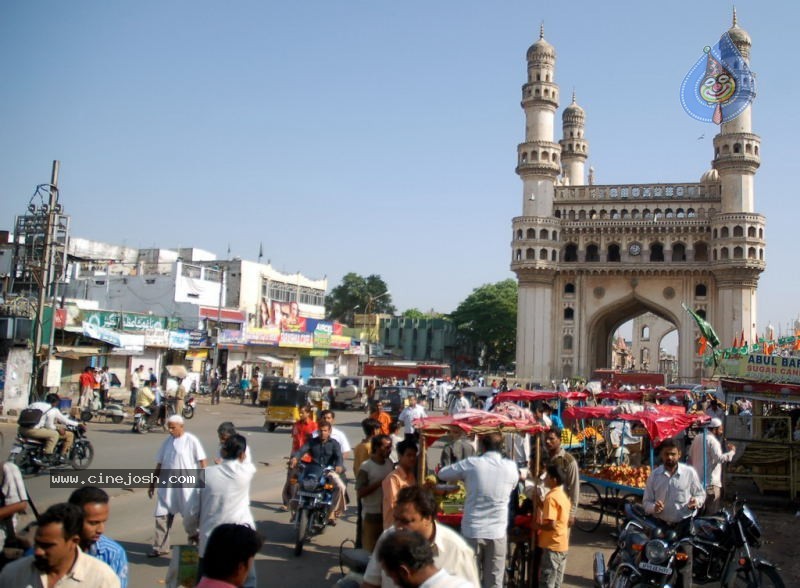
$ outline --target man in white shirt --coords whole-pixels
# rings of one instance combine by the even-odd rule
[[[378,558],[384,571],[396,583],[407,588],[473,588],[473,584],[462,578],[449,574],[446,570],[437,568],[434,562],[433,548],[425,537],[413,531],[397,530],[385,539],[378,554]]]
[[[61,413],[58,407],[60,400],[58,394],[50,393],[45,398],[45,402],[34,402],[27,408],[42,411],[42,415],[38,423],[33,427],[20,427],[20,432],[23,436],[46,441],[43,450],[48,465],[65,462],[74,441],[74,434],[63,427],[63,425],[78,426],[79,422],[68,418]],[[57,458],[53,455],[59,438],[65,439],[60,454]],[[56,423],[62,424],[60,428]]]
[[[184,419],[179,415],[173,415],[167,421],[169,436],[162,444],[157,454],[154,478],[158,479],[163,469],[172,472],[206,468],[206,455],[200,441],[193,434],[184,431]],[[169,532],[176,514],[184,512],[187,502],[196,488],[190,486],[184,487],[171,487],[159,484],[157,495],[157,502],[154,514],[156,520],[152,551],[148,553],[148,557],[156,557],[167,554]],[[156,494],[155,481],[149,485],[148,495],[151,499]]]
[[[643,504],[645,512],[663,521],[675,530],[679,538],[687,537],[691,531],[691,524],[693,513],[704,505],[705,492],[693,467],[679,462],[681,453],[677,443],[674,439],[666,439],[659,448],[662,465],[654,469],[647,480],[643,498]],[[692,584],[692,549],[679,548],[687,557],[677,569],[678,575],[676,586],[680,588],[690,588]]]
[[[250,486],[256,470],[252,463],[246,463],[247,444],[245,438],[239,434],[234,434],[227,437],[221,449],[223,460],[220,464],[211,466],[205,470],[205,488],[199,488],[189,498],[184,515],[183,525],[188,536],[198,541],[198,552],[201,559],[205,557],[207,541],[214,528],[223,523],[240,524],[255,528],[255,523],[250,508]],[[255,567],[251,566],[247,579],[243,586],[247,588],[256,587]]]
[[[444,525],[440,525],[435,522],[437,508],[434,496],[429,489],[418,486],[409,486],[399,491],[394,509],[394,524],[382,533],[376,544],[364,575],[363,588],[397,588],[397,585],[381,566],[378,555],[385,540],[399,530],[413,531],[423,536],[431,544],[435,566],[468,581],[470,586],[480,586],[479,578],[474,551],[457,532]]]
[[[507,532],[510,496],[520,477],[516,464],[502,456],[503,438],[501,433],[492,433],[481,437],[480,444],[483,454],[476,457],[470,457],[441,469],[437,476],[444,481],[464,480],[466,488],[466,498],[461,528],[462,534],[475,550],[483,571],[482,588],[502,588],[504,577],[507,548]]]
[[[5,545],[6,534],[9,529],[14,529],[16,532],[17,513],[25,512],[28,506],[26,489],[19,469],[14,463],[6,462],[0,466],[0,491],[3,499],[1,505],[4,515],[0,520],[0,561],[4,558],[2,551]]]
[[[410,439],[417,443],[419,436],[413,424],[414,420],[426,417],[427,415],[424,407],[419,404],[415,395],[411,395],[409,398],[409,405],[405,407],[398,417],[398,421],[404,424],[404,434],[406,439]]]
[[[726,447],[727,451],[723,453],[721,442],[723,438],[724,428],[721,419],[713,418],[709,423],[705,435],[701,434],[697,435],[691,445],[689,462],[697,473],[699,478],[706,489],[706,497],[704,509],[705,514],[710,515],[715,514],[721,510],[722,490],[722,464],[732,461],[736,451],[735,446],[729,442]],[[703,450],[705,438],[705,456]]]
[[[469,401],[465,398],[462,390],[458,389],[455,394],[453,399],[448,407],[448,412],[451,416],[465,411],[469,409],[470,405]]]

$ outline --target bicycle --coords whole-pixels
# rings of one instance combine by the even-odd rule
[[[580,485],[578,505],[576,516],[575,525],[579,530],[589,533],[593,532],[601,525],[604,516],[613,517],[615,529],[618,533],[624,525],[625,517],[625,505],[629,503],[641,503],[641,494],[631,492],[620,494],[631,488],[605,481],[592,482],[582,481]],[[598,485],[605,489],[603,495],[598,488]]]

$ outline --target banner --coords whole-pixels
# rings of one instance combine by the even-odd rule
[[[188,350],[190,342],[190,332],[187,330],[175,330],[173,331],[169,331],[168,340],[168,345],[170,349]]]
[[[726,358],[720,362],[720,371],[721,375],[737,378],[750,379],[764,382],[768,381],[790,383],[800,383],[800,357],[757,354],[750,354]]]
[[[273,326],[268,326],[263,328],[256,328],[248,327],[245,332],[245,339],[248,344],[274,345],[278,345],[281,334],[280,329]]]
[[[145,314],[96,310],[82,310],[70,306],[67,310],[68,317],[66,323],[71,326],[86,323],[109,329],[129,331],[145,331],[153,329],[168,329],[168,317]]]
[[[279,346],[282,347],[311,348],[315,347],[314,346],[313,334],[309,333],[291,332],[281,332]]]

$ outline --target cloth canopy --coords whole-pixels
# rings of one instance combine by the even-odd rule
[[[664,440],[674,436],[692,425],[704,423],[711,419],[708,415],[695,413],[687,414],[684,408],[679,406],[652,405],[647,404],[641,411],[633,413],[620,412],[619,407],[609,406],[587,406],[567,408],[562,415],[564,419],[573,420],[582,419],[619,420],[636,421],[642,424],[654,444],[658,445]]]
[[[509,401],[512,402],[530,402],[547,401],[555,399],[578,400],[585,400],[589,394],[582,392],[569,392],[547,391],[534,391],[522,389],[515,389],[499,393],[495,398],[495,402]]]
[[[523,419],[515,419],[506,415],[474,409],[469,409],[454,415],[450,415],[427,417],[415,420],[413,424],[416,430],[425,436],[430,446],[436,439],[457,429],[469,434],[483,434],[495,432],[510,433],[526,433],[535,434],[547,429],[531,418]]]

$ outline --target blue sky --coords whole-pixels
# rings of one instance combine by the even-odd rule
[[[24,212],[36,184],[48,182],[52,159],[61,160],[61,197],[76,236],[134,246],[196,246],[224,256],[229,242],[232,254],[255,260],[260,244],[277,269],[328,278],[331,288],[348,272],[380,274],[389,284],[396,307],[449,312],[477,286],[509,278],[511,218],[521,212],[522,187],[514,171],[517,143],[523,140],[524,118],[518,101],[526,73],[525,54],[544,20],[546,38],[558,49],[556,80],[566,101],[573,88],[586,111],[590,158],[598,183],[696,181],[710,165],[715,128],[684,115],[677,96],[681,80],[703,50],[731,25],[730,2],[573,2],[370,0],[244,1],[90,1],[50,2],[7,0],[0,4],[0,227],[12,228],[14,216]],[[762,137],[762,166],[756,177],[756,209],[767,216],[767,267],[759,287],[759,324],[784,325],[797,316],[800,275],[793,262],[798,208],[790,183],[795,166],[798,119],[789,101],[800,93],[792,67],[800,8],[789,1],[756,4],[753,0],[737,4],[740,25],[753,37],[752,67],[758,76],[759,94],[754,105],[754,131]]]

